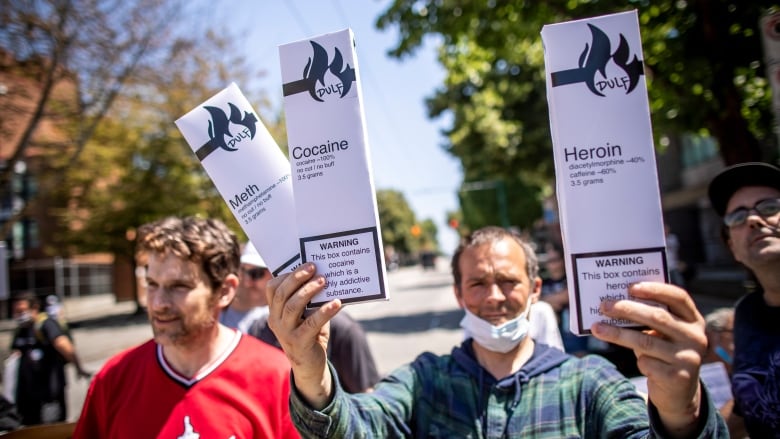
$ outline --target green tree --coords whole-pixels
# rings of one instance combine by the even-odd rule
[[[391,246],[399,253],[409,255],[415,255],[423,248],[438,249],[438,244],[436,237],[437,229],[433,220],[418,221],[414,213],[402,193],[396,190],[378,190],[376,194],[383,243],[386,247]],[[419,230],[419,236],[414,236],[413,229]]]
[[[513,207],[522,198],[527,205],[539,204],[541,190],[554,175],[546,98],[545,76],[540,29],[546,24],[634,9],[639,11],[645,65],[656,142],[661,142],[665,135],[692,131],[712,135],[718,140],[725,163],[763,159],[760,144],[773,141],[769,85],[765,75],[758,22],[763,13],[776,9],[775,3],[768,0],[741,2],[715,0],[685,1],[612,0],[488,1],[465,2],[445,0],[395,0],[377,20],[378,28],[398,27],[400,38],[390,54],[399,58],[413,53],[428,36],[440,43],[439,61],[447,71],[445,82],[427,100],[430,117],[450,113],[453,125],[445,132],[449,140],[445,148],[462,162],[465,182],[503,180]],[[533,220],[519,210],[509,215],[513,224],[524,225]],[[488,212],[475,219],[466,211],[463,218],[470,225],[494,220]]]
[[[22,133],[4,147],[3,165],[0,169],[0,188],[7,189],[16,163],[38,155],[37,151],[28,154],[31,146],[55,150],[63,160],[55,161],[61,167],[53,168],[54,161],[41,165],[51,178],[41,180],[39,194],[46,200],[50,187],[60,186],[62,182],[59,178],[66,167],[74,165],[100,123],[130,80],[141,70],[157,68],[163,61],[160,56],[178,19],[182,17],[183,3],[177,0],[140,0],[129,2],[117,0],[13,0],[4,3],[0,11],[0,50],[27,67],[16,74],[25,74],[34,86],[7,89],[5,99],[23,104],[4,106],[0,120],[0,132]],[[68,126],[68,140],[65,145],[46,143],[35,145],[35,134],[42,129],[42,121],[65,120]],[[5,221],[0,236],[5,237],[14,223],[34,209],[47,204],[32,199],[30,203],[16,210],[15,215]],[[9,196],[6,189],[0,197]]]
[[[219,91],[232,80],[244,84],[252,75],[251,70],[239,59],[231,58],[225,47],[229,38],[208,33],[196,39],[180,39],[171,45],[164,68],[139,71],[137,76],[126,84],[126,92],[119,97],[112,109],[98,126],[75,165],[67,168],[63,185],[55,192],[63,208],[51,210],[63,227],[53,244],[59,254],[71,254],[110,251],[122,264],[135,265],[135,228],[142,224],[169,215],[195,215],[223,219],[241,238],[245,235],[201,165],[173,122]],[[279,133],[278,122],[264,122]],[[251,101],[251,90],[244,89]]]
[[[422,232],[419,238],[420,246],[422,249],[437,252],[439,248],[437,238],[438,228],[435,223],[432,219],[424,219],[420,224],[421,232]]]

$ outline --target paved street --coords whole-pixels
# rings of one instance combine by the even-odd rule
[[[386,374],[395,368],[412,360],[420,353],[427,350],[439,354],[446,353],[462,339],[459,324],[462,314],[453,297],[448,262],[442,258],[435,270],[424,270],[419,267],[408,267],[388,274],[389,301],[364,303],[346,307],[346,311],[364,325],[381,374]],[[82,361],[88,370],[97,371],[107,359],[120,351],[149,339],[152,333],[145,316],[133,315],[133,303],[114,303],[113,296],[105,295],[66,300],[65,307],[66,316],[73,322],[73,336]],[[69,420],[77,420],[88,386],[88,381],[76,379],[72,366],[68,366],[69,386]],[[12,334],[13,322],[0,322],[0,353],[5,359]],[[696,298],[702,314],[726,303],[712,298]]]

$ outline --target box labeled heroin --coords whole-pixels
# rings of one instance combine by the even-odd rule
[[[548,100],[556,176],[556,189],[564,248],[571,313],[570,327],[576,334],[588,334],[592,324],[598,321],[629,327],[639,326],[629,321],[611,321],[598,310],[601,302],[632,298],[628,293],[628,285],[640,281],[664,281],[668,279],[663,222],[638,21],[636,11],[628,12],[544,26],[541,33],[544,45]]]

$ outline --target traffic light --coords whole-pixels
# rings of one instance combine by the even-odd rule
[[[459,223],[458,219],[454,218],[451,218],[449,221],[449,226],[454,229],[458,229],[459,225]]]
[[[412,236],[417,237],[418,237],[421,235],[422,231],[421,227],[419,225],[415,224],[411,227],[411,232]]]

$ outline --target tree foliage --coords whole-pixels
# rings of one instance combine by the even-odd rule
[[[383,244],[394,248],[396,252],[408,255],[414,255],[423,249],[435,250],[439,247],[436,238],[437,228],[434,222],[430,219],[420,222],[417,218],[401,192],[394,190],[378,190],[376,194]],[[419,232],[418,236],[414,236],[413,229],[417,226]]]
[[[15,164],[30,155],[26,152],[33,143],[34,135],[43,122],[54,114],[67,120],[69,129],[67,145],[58,145],[60,157],[67,156],[67,160],[59,160],[60,169],[54,169],[54,175],[61,175],[64,168],[75,163],[99,124],[130,79],[140,70],[155,68],[161,61],[159,54],[167,43],[171,26],[175,22],[182,5],[177,1],[141,0],[130,2],[118,0],[13,0],[5,2],[0,12],[0,48],[19,62],[38,66],[28,71],[35,83],[34,104],[29,108],[5,108],[6,112],[22,111],[22,118],[3,117],[0,121],[14,119],[24,125],[10,127],[23,133],[11,147],[0,173],[0,187],[6,188]],[[70,105],[62,105],[62,96],[58,97],[54,92],[61,84],[69,84],[73,97]],[[26,212],[21,211],[17,217],[5,222],[5,231]],[[30,94],[30,89],[13,89],[10,93]],[[60,180],[54,179],[50,184],[57,186]]]
[[[23,101],[34,97],[35,105],[2,108],[0,131],[7,120],[24,121],[24,133],[12,148],[3,165],[6,176],[20,159],[37,161],[38,194],[5,226],[7,231],[15,219],[24,217],[33,206],[57,222],[59,233],[43,239],[51,252],[62,255],[108,251],[131,261],[133,254],[133,234],[136,226],[161,216],[196,214],[222,218],[240,234],[240,229],[174,124],[175,120],[233,81],[243,84],[255,75],[243,61],[242,53],[227,44],[233,37],[224,31],[217,35],[205,28],[193,33],[190,12],[198,12],[179,0],[140,0],[129,2],[117,0],[9,0],[0,11],[0,48],[14,58],[19,70],[14,74],[26,76],[28,87],[11,90]],[[41,132],[54,120],[60,133],[58,142],[46,142],[31,134]],[[284,132],[274,121],[268,126],[274,133]],[[251,101],[255,97],[251,90],[244,89]]]
[[[88,143],[84,153],[66,175],[66,182],[60,195],[67,202],[68,208],[55,211],[65,230],[55,242],[61,252],[70,248],[72,252],[101,251],[132,257],[134,230],[138,225],[169,215],[197,215],[222,219],[239,235],[243,233],[210,179],[173,122],[222,89],[231,80],[241,82],[251,76],[250,70],[237,59],[226,59],[226,39],[207,32],[201,39],[178,39],[169,49],[164,68],[139,71]]]
[[[633,0],[628,2],[612,0],[488,1],[464,2],[449,0],[395,0],[377,20],[378,28],[397,27],[401,38],[389,54],[400,58],[413,53],[428,36],[440,43],[438,59],[447,72],[446,80],[427,100],[430,117],[450,113],[453,125],[445,132],[448,139],[445,149],[462,161],[465,182],[501,180],[506,186],[511,205],[538,206],[541,191],[554,174],[547,106],[541,28],[546,24],[635,9],[639,14],[652,117],[657,143],[662,143],[666,135],[687,132],[710,134],[718,140],[722,157],[726,163],[763,159],[761,144],[774,142],[769,87],[763,62],[759,18],[776,6],[769,0],[741,1],[719,0]],[[519,209],[509,214],[513,225],[528,225],[541,210],[537,207],[531,212]],[[496,221],[491,212],[465,212],[464,219],[470,225]]]

